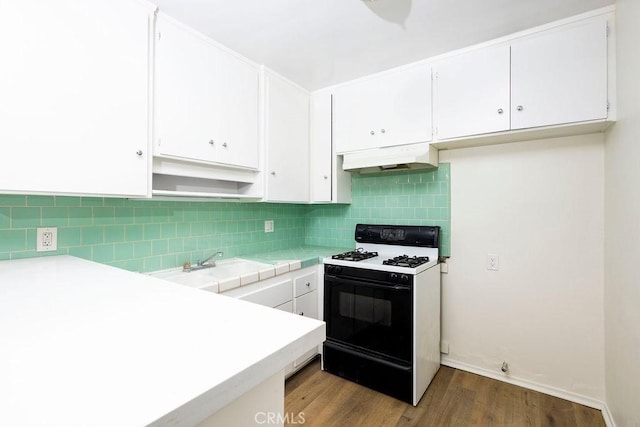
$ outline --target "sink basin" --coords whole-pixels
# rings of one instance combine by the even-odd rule
[[[221,292],[241,286],[256,282],[261,278],[261,272],[263,277],[269,276],[273,276],[274,265],[240,258],[231,258],[217,261],[215,267],[206,268],[189,272],[183,272],[181,268],[151,274],[155,277],[167,280],[187,286],[214,292]]]

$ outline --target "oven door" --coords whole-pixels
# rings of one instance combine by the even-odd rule
[[[325,275],[325,290],[324,317],[326,324],[327,340],[337,342],[371,355],[389,360],[411,364],[412,358],[413,293],[411,285],[402,285],[334,275]]]

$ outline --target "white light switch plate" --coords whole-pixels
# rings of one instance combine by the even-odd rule
[[[272,220],[265,220],[264,227],[265,234],[266,233],[275,231],[274,230],[274,221]]]
[[[499,256],[495,254],[488,254],[487,257],[487,268],[488,270],[497,271],[499,270]]]

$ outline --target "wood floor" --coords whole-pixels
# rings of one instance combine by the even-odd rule
[[[369,427],[386,426],[571,426],[581,427],[606,426],[600,411],[534,391],[466,372],[442,366],[417,407],[384,395],[320,370],[320,361],[317,359],[288,380],[285,387],[285,413],[288,426],[365,426]]]

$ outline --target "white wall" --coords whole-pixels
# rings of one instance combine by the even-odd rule
[[[442,320],[442,338],[450,344],[450,354],[443,359],[443,363],[499,376],[502,362],[509,362],[511,380],[595,406],[604,400],[604,262],[604,134],[591,135],[445,151],[440,151],[440,161],[451,163],[452,255],[448,274],[443,275]],[[488,253],[499,255],[499,271],[488,271],[485,265]]]
[[[607,136],[605,147],[606,191],[605,299],[606,375],[607,404],[616,424],[620,426],[640,426],[640,276],[638,272],[640,264],[640,51],[638,44],[640,40],[640,2],[636,0],[618,0],[616,5],[617,53],[618,121]]]

